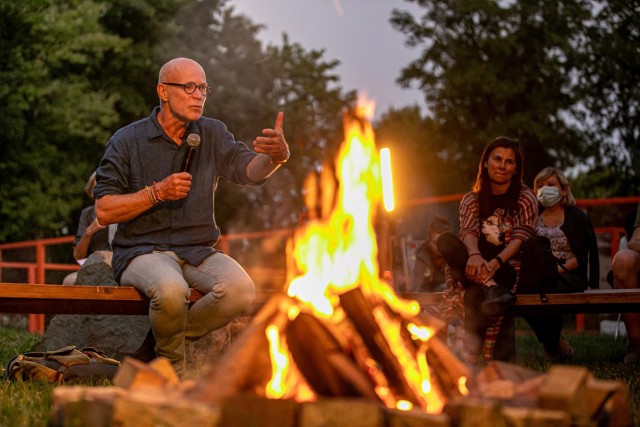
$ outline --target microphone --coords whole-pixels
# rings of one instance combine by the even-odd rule
[[[199,145],[201,140],[198,134],[193,133],[188,135],[187,139],[187,143],[189,146],[188,150],[184,157],[180,171],[183,172],[189,172],[192,161],[195,154],[196,149]]]

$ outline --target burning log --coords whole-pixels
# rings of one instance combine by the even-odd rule
[[[368,302],[360,289],[356,288],[345,293],[340,296],[340,302],[342,307],[355,327],[373,358],[380,366],[387,380],[392,393],[400,400],[406,400],[420,407],[424,406],[423,402],[408,382],[405,376],[403,367],[393,352],[380,327],[372,313],[373,308]]]
[[[245,392],[257,392],[262,395],[268,380],[271,376],[272,370],[269,352],[269,346],[265,331],[270,324],[283,324],[287,318],[287,309],[291,304],[290,298],[282,295],[276,295],[270,299],[226,352],[211,370],[205,373],[187,393],[187,398],[204,403],[215,403],[226,397]]]
[[[373,385],[369,379],[356,364],[325,325],[315,316],[305,313],[300,313],[286,328],[288,346],[296,364],[311,386],[321,396],[363,396],[378,400]]]
[[[432,371],[438,373],[431,376],[437,378],[442,384],[442,392],[446,394],[448,398],[458,397],[467,394],[469,388],[471,388],[473,378],[467,367],[449,349],[438,337],[432,337],[427,344],[427,361]]]

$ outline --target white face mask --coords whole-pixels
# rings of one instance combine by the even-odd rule
[[[537,194],[537,198],[541,205],[545,207],[550,207],[555,205],[561,201],[563,196],[560,195],[560,191],[557,187],[553,186],[544,186],[539,188]]]

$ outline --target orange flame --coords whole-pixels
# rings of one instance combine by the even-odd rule
[[[337,174],[341,178],[335,207],[328,219],[328,224],[318,220],[311,222],[295,236],[296,246],[293,251],[297,269],[302,275],[292,280],[287,291],[290,295],[310,304],[319,315],[328,317],[332,315],[335,304],[335,296],[363,283],[375,281],[378,277],[377,246],[372,221],[377,207],[381,199],[381,185],[378,153],[375,147],[372,127],[367,123],[351,122],[346,127],[346,139],[339,152],[337,164]]]
[[[416,301],[399,300],[389,284],[379,279],[378,252],[374,222],[382,200],[382,176],[379,153],[375,146],[374,133],[368,121],[361,120],[345,120],[345,139],[339,151],[336,166],[336,173],[339,183],[336,196],[331,190],[331,197],[335,196],[335,205],[328,215],[310,215],[308,224],[295,234],[291,251],[298,276],[291,280],[288,287],[289,296],[297,298],[305,307],[316,315],[338,323],[340,316],[336,311],[339,306],[339,295],[359,286],[364,295],[378,301],[383,300],[399,316],[393,316],[383,310],[374,310],[374,317],[394,354],[405,371],[407,381],[418,396],[418,402],[412,402],[393,396],[384,379],[375,386],[375,392],[386,405],[406,410],[410,409],[417,403],[427,412],[436,413],[442,409],[444,403],[431,388],[426,356],[427,340],[433,336],[433,330],[413,324],[404,327],[402,320],[411,319],[419,313],[420,307]],[[281,376],[286,376],[286,356],[277,332],[270,331],[273,371],[271,384],[275,395],[280,395],[277,385],[284,381]],[[316,204],[321,197],[313,188],[306,196]],[[406,344],[402,328],[406,328],[410,335],[417,344]],[[312,208],[317,212],[317,205]]]

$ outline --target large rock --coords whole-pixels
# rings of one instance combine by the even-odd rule
[[[120,360],[126,355],[132,355],[143,341],[149,329],[148,316],[92,315],[56,315],[52,319],[45,332],[44,341],[47,350],[51,350],[69,345],[74,345],[80,348],[85,347],[94,347],[105,352],[108,356]]]
[[[143,341],[149,329],[149,323],[148,316],[110,315],[55,315],[48,324],[44,337],[44,343],[47,350],[51,350],[70,345],[74,345],[80,348],[85,347],[94,347],[105,352],[108,356],[121,360],[124,356],[133,354]],[[80,286],[118,286],[111,265],[111,252],[99,251],[90,255],[78,272],[77,278],[74,284]]]

